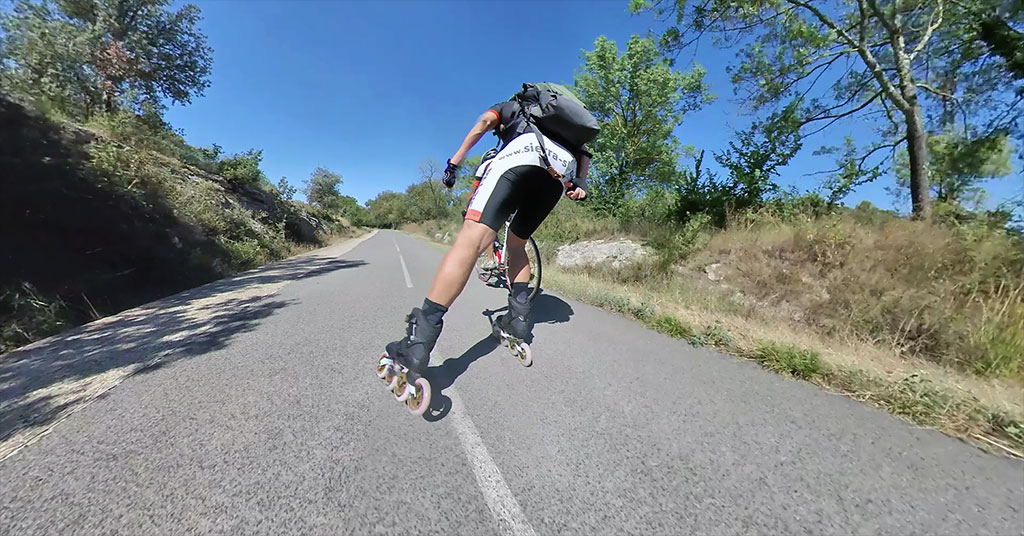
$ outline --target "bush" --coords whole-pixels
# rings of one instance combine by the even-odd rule
[[[223,158],[215,164],[215,172],[232,183],[252,185],[268,181],[259,166],[262,159],[262,150],[249,149],[248,151]]]
[[[754,356],[762,365],[771,370],[788,374],[804,379],[811,379],[821,374],[824,369],[824,364],[819,353],[811,350],[797,348],[792,345],[776,343],[769,343],[759,346]]]
[[[688,257],[708,244],[711,234],[710,229],[711,217],[705,214],[696,214],[683,225],[657,226],[651,229],[648,244],[656,250],[659,260],[659,269],[666,271],[677,262]]]
[[[652,319],[649,324],[655,330],[675,338],[690,340],[696,338],[696,332],[692,326],[684,323],[675,317],[667,314],[659,314]]]
[[[11,285],[0,289],[0,356],[18,347],[67,329],[70,323],[70,310],[58,296],[44,296],[26,281],[18,285]]]

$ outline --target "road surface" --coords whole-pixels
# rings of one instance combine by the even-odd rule
[[[372,370],[383,345],[403,334],[405,312],[421,301],[443,252],[435,246],[396,232],[381,231],[359,244],[292,259],[232,280],[215,283],[0,358],[0,437],[9,447],[0,466],[0,534],[788,534],[1024,534],[1024,466],[927,429],[920,429],[850,399],[763,370],[751,363],[692,347],[613,314],[548,293],[537,297],[533,368],[524,368],[491,338],[484,310],[504,306],[505,293],[472,279],[448,316],[431,364],[436,403],[425,419],[414,417],[387,392]]]

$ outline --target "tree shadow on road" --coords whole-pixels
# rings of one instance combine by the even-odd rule
[[[365,265],[365,261],[340,259],[313,254],[284,260],[238,276],[218,281],[102,319],[28,346],[0,357],[0,460],[12,447],[4,442],[26,428],[45,426],[81,404],[94,398],[131,374],[153,371],[176,361],[203,355],[226,347],[239,335],[256,329],[262,320],[292,302],[274,298],[277,290],[287,282]]]
[[[451,411],[451,399],[443,394],[443,390],[452,386],[457,378],[467,371],[472,364],[480,358],[489,354],[500,345],[500,341],[490,333],[490,322],[494,314],[508,310],[507,306],[496,310],[486,310],[481,313],[486,319],[487,334],[458,357],[444,361],[441,365],[429,368],[424,374],[431,384],[432,396],[430,406],[423,417],[430,422],[435,422],[444,418]],[[535,298],[531,315],[533,324],[551,324],[568,322],[574,311],[570,305],[556,296],[548,294],[540,294]],[[527,339],[532,343],[533,335],[532,330]]]

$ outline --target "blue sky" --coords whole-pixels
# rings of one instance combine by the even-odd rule
[[[269,1],[219,0],[196,2],[204,12],[201,26],[215,52],[210,88],[189,106],[172,106],[166,117],[193,145],[219,144],[232,153],[255,147],[264,151],[263,169],[273,183],[285,175],[297,188],[316,166],[325,166],[343,175],[342,192],[363,202],[385,189],[401,191],[419,179],[418,164],[428,157],[443,163],[456,149],[477,116],[490,105],[506,99],[525,81],[572,82],[583,49],[591,49],[596,38],[603,34],[623,46],[632,34],[645,34],[654,22],[649,16],[630,16],[626,0],[568,0],[560,2],[380,1]],[[698,53],[680,56],[680,65],[695,59],[708,69],[708,81],[719,100],[701,111],[690,114],[676,132],[681,141],[712,152],[726,148],[733,131],[745,127],[751,118],[740,115],[725,68],[733,59],[732,53],[703,45]],[[815,189],[822,177],[805,175],[831,167],[831,159],[811,155],[822,144],[838,144],[856,123],[836,127],[806,142],[803,150],[783,172],[782,185]],[[892,206],[887,178],[861,188],[846,200],[849,205],[867,199],[883,206]],[[1022,193],[1024,178],[1018,176],[993,183],[990,191],[995,199]],[[483,153],[494,141],[487,135],[473,152]]]

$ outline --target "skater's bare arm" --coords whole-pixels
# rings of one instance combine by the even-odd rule
[[[494,129],[497,125],[499,120],[498,115],[494,112],[489,110],[483,113],[476,123],[468,133],[458,151],[454,154],[450,160],[452,164],[459,165],[466,155],[485,133]]]

